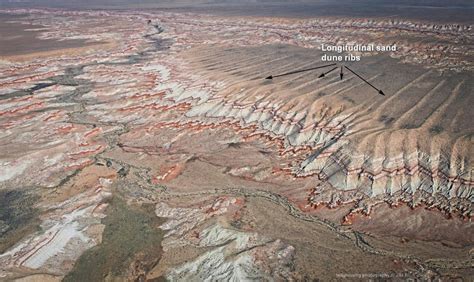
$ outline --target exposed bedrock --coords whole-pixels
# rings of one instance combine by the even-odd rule
[[[4,143],[14,143],[29,136],[29,129],[18,125],[38,121],[38,127],[50,122],[57,132],[83,136],[79,148],[67,156],[71,170],[91,164],[94,156],[107,148],[103,139],[91,140],[91,136],[129,126],[145,125],[151,130],[164,124],[206,126],[220,124],[224,126],[230,124],[253,129],[252,136],[262,136],[278,143],[281,154],[294,154],[301,162],[291,164],[291,172],[298,177],[318,174],[332,189],[318,190],[309,196],[309,204],[337,204],[353,201],[370,204],[378,201],[407,202],[414,206],[421,204],[471,217],[473,197],[472,162],[473,152],[472,139],[474,114],[469,106],[474,104],[471,64],[467,63],[472,52],[455,52],[450,42],[460,40],[463,51],[471,42],[471,27],[458,26],[444,27],[405,22],[354,21],[344,22],[336,20],[298,21],[263,19],[240,22],[197,15],[192,19],[169,13],[148,14],[144,13],[113,14],[119,28],[113,33],[102,33],[102,18],[93,12],[57,12],[61,27],[42,34],[42,38],[71,38],[66,27],[72,24],[67,19],[85,15],[92,17],[100,28],[78,30],[75,38],[111,40],[120,36],[114,53],[98,52],[83,58],[73,57],[46,61],[47,66],[33,62],[5,67],[1,90],[5,97],[0,116],[5,122]],[[268,81],[264,79],[267,75],[320,65],[321,51],[316,50],[321,42],[347,43],[340,38],[353,39],[362,33],[364,42],[394,43],[379,36],[386,30],[406,30],[397,42],[401,51],[396,54],[366,56],[361,63],[354,63],[350,66],[386,92],[386,96],[379,95],[355,77],[348,74],[341,81],[337,75],[317,80],[318,73],[301,73]],[[15,161],[9,159],[0,169],[4,181],[14,183],[30,165],[19,152]],[[435,50],[436,56],[447,53],[451,61],[445,63],[442,58],[425,69],[426,62],[420,54],[433,44],[442,44],[443,48]],[[35,136],[49,150],[58,140],[50,141],[47,129]],[[59,70],[65,65],[76,64],[79,59],[84,67],[77,73],[69,74]],[[412,42],[425,32],[435,33],[436,42]],[[43,114],[48,103],[69,109]],[[51,152],[44,150],[53,164],[65,159],[65,154],[52,158]],[[50,28],[52,20],[45,16],[34,21]],[[58,177],[51,185],[48,178],[39,184],[54,186],[63,178]],[[318,32],[318,24],[324,24],[330,32]],[[28,120],[23,113],[34,112],[34,118]],[[10,134],[14,125],[22,136]],[[147,19],[151,19],[155,25],[143,26]],[[45,81],[54,84],[38,90]],[[37,17],[45,12],[32,11]],[[62,124],[54,120],[61,118]]]
[[[472,219],[472,144],[474,112],[469,108],[474,104],[471,65],[467,62],[466,44],[454,54],[450,43],[449,60],[436,62],[459,72],[409,65],[403,51],[400,60],[382,54],[365,57],[363,63],[350,65],[372,83],[383,88],[387,95],[383,97],[349,74],[341,81],[338,75],[317,79],[320,72],[281,77],[272,81],[263,79],[268,75],[319,65],[321,53],[313,48],[333,34],[335,42],[351,33],[379,37],[385,27],[377,31],[376,22],[368,22],[372,28],[355,31],[363,22],[346,25],[337,21],[325,33],[304,28],[309,21],[269,19],[247,19],[243,21],[198,15],[185,17],[169,13],[17,10],[28,15],[20,19],[47,27],[39,37],[58,40],[87,39],[104,45],[42,57],[27,57],[0,65],[0,189],[27,189],[42,196],[40,202],[1,228],[11,228],[1,257],[1,279],[10,280],[31,273],[63,276],[73,268],[73,262],[79,259],[80,270],[71,273],[88,273],[94,263],[87,258],[112,258],[117,245],[127,246],[122,254],[129,256],[150,244],[135,232],[151,235],[157,246],[162,245],[165,256],[153,272],[155,278],[166,276],[173,280],[188,280],[203,276],[214,279],[279,277],[283,280],[302,280],[295,267],[301,263],[317,277],[326,277],[336,268],[342,272],[391,270],[402,262],[405,271],[413,268],[432,271],[412,255],[398,255],[371,243],[373,238],[360,234],[366,230],[397,236],[470,242],[468,234],[473,225],[458,218],[447,221],[438,214],[423,210],[422,215],[405,207],[391,211],[387,207],[405,203],[411,207],[421,206]],[[152,200],[156,205],[155,214],[168,220],[161,227],[167,234],[163,242],[148,230],[150,211],[129,209],[115,196],[126,197],[128,206]],[[468,268],[467,249],[442,246],[436,242],[431,248],[454,257],[463,252],[458,264],[444,261],[426,263],[452,269]],[[453,42],[458,39],[470,42],[470,27],[451,27],[438,33]],[[343,218],[349,223],[354,213],[370,213],[373,207],[379,220],[361,219],[350,228],[337,227],[334,222]],[[130,270],[134,275],[160,259],[155,258]],[[418,37],[420,28],[437,33],[436,28],[405,25]],[[311,208],[319,205],[339,208],[332,211],[322,208],[312,214]],[[413,59],[429,46],[423,45],[409,56]],[[404,218],[386,229],[383,225],[397,217]],[[92,275],[104,278],[109,266]],[[125,234],[124,239],[111,244],[117,236],[109,233]],[[112,226],[120,226],[120,232],[107,232]],[[365,230],[359,224],[371,220]],[[126,224],[115,224],[128,217]],[[8,212],[18,209],[6,206]]]
[[[271,51],[271,47],[255,47],[235,55],[227,49],[219,49],[203,55],[203,49],[196,57],[193,67],[203,70],[204,79],[211,81],[220,80],[226,83],[204,99],[197,101],[185,115],[191,119],[205,123],[237,122],[242,127],[251,127],[255,129],[254,134],[281,141],[282,147],[280,153],[296,152],[303,148],[310,149],[312,153],[302,157],[302,161],[291,169],[294,175],[302,177],[316,174],[334,188],[310,195],[309,201],[311,205],[327,204],[331,206],[355,201],[368,206],[384,201],[388,201],[395,205],[403,201],[413,207],[423,204],[429,208],[434,208],[450,213],[455,213],[468,218],[472,217],[473,187],[472,162],[473,150],[471,133],[473,129],[469,121],[473,114],[463,105],[472,99],[468,94],[472,86],[466,74],[439,73],[399,63],[394,60],[380,56],[366,59],[366,64],[357,66],[377,85],[381,85],[391,93],[385,98],[350,77],[348,83],[335,78],[322,80],[302,75],[289,78],[274,79],[271,83],[262,79],[264,68],[272,69],[274,62],[261,62],[249,66],[246,56],[257,61]],[[308,51],[292,47],[279,46],[278,53],[290,49],[302,57],[283,60],[288,69],[308,66],[298,61],[316,61],[319,55],[307,55]],[[377,74],[366,65],[381,64],[395,74]],[[226,67],[233,59],[223,59],[227,56],[240,57],[243,63],[235,63],[231,69]],[[221,73],[215,62],[220,59],[224,60]],[[240,66],[244,71],[237,72]]]
[[[318,173],[320,178],[326,180],[338,191],[358,191],[354,195],[356,199],[366,197],[391,199],[396,201],[419,201],[413,206],[424,203],[431,207],[436,207],[449,213],[458,211],[462,216],[471,217],[473,200],[472,189],[473,183],[469,160],[460,151],[470,146],[468,137],[458,140],[457,144],[433,147],[430,153],[419,149],[420,144],[415,141],[411,144],[405,144],[400,151],[390,152],[391,142],[374,144],[374,146],[384,147],[373,152],[357,150],[345,136],[352,123],[344,123],[345,118],[343,114],[329,115],[306,127],[302,125],[309,117],[300,113],[280,113],[270,105],[263,106],[255,105],[242,108],[223,102],[207,102],[192,108],[187,114],[191,118],[203,118],[209,123],[233,119],[238,119],[242,127],[256,126],[256,133],[284,139],[283,152],[299,147],[309,146],[314,150],[292,171],[300,177]],[[312,195],[311,204],[330,203],[325,198]],[[417,136],[406,136],[398,142],[408,142]],[[349,202],[355,199],[347,199],[343,202]],[[417,194],[422,195],[414,199]]]
[[[156,207],[156,214],[169,220],[160,227],[167,232],[163,244],[164,251],[170,253],[183,246],[188,248],[199,247],[207,247],[208,251],[182,265],[178,266],[166,275],[169,280],[176,281],[203,280],[203,281],[224,280],[236,281],[241,280],[260,280],[264,281],[281,280],[295,280],[296,276],[291,262],[294,258],[294,247],[285,243],[278,239],[267,238],[254,232],[248,232],[237,230],[228,226],[226,217],[235,222],[240,218],[240,211],[244,205],[244,199],[223,197],[215,199],[212,203],[198,208],[175,208],[159,202]],[[216,217],[220,217],[218,222],[210,221]]]

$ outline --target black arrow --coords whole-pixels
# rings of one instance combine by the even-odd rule
[[[346,66],[343,66],[347,69],[352,73],[362,80],[373,88],[378,91],[379,94],[384,95],[385,95],[383,91],[379,89],[372,85],[372,84],[362,77]]]
[[[340,78],[342,81],[343,77],[343,66],[341,66],[340,69]]]
[[[334,67],[334,68],[326,72],[321,73],[321,75],[317,78],[321,78],[328,74],[338,68],[336,67]]]
[[[273,74],[265,78],[267,79],[272,79],[278,77],[294,74],[307,71],[323,68],[331,66],[336,65],[336,63],[332,63],[334,64],[330,64],[316,67],[306,69],[298,70],[282,74],[273,76]]]

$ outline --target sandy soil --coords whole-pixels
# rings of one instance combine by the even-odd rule
[[[11,244],[0,256],[0,279],[68,278],[115,279],[225,280],[234,279],[331,280],[358,278],[469,279],[472,275],[472,190],[473,134],[472,94],[472,31],[466,26],[379,19],[370,22],[352,18],[303,19],[256,17],[237,18],[182,13],[131,11],[72,11],[10,10],[31,26],[49,28],[4,37],[13,42],[34,41],[46,48],[38,53],[20,54],[0,66],[0,190],[20,191],[2,215],[2,230]],[[350,42],[357,39],[385,43],[396,42],[401,47],[397,54],[370,54],[360,63],[347,63],[385,92],[383,96],[346,71],[342,81],[337,74],[318,79],[319,72],[294,74],[269,80],[264,77],[321,64],[318,47],[321,42]],[[87,270],[98,264],[95,272]],[[108,42],[92,45],[88,42]]]

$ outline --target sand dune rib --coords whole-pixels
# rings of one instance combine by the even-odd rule
[[[297,87],[292,90],[299,90],[309,86],[313,84],[324,84],[325,81],[326,83],[323,87],[323,88],[327,88],[333,86],[334,84],[334,82],[341,82],[341,80],[337,77],[333,77],[329,79],[324,80],[320,79],[317,78],[319,77],[315,74],[313,79],[305,83],[303,83]],[[318,89],[321,90],[323,89]]]
[[[422,126],[426,124],[428,126],[429,126],[433,125],[440,114],[445,111],[449,106],[457,97],[459,95],[461,86],[465,83],[465,80],[462,80],[461,82],[456,85],[451,94],[441,105],[440,107],[439,107],[430,114],[422,124]]]
[[[417,102],[411,109],[402,114],[394,124],[395,128],[403,124],[404,119],[409,118],[411,114],[420,109],[424,104],[427,101],[446,83],[446,80],[442,80],[437,84],[426,94],[419,100]]]
[[[288,55],[290,56],[278,57],[276,58],[270,55],[271,59],[269,59],[269,60],[265,58],[264,60],[259,59],[255,60],[254,61],[253,63],[248,65],[244,67],[240,67],[239,70],[248,70],[254,68],[258,67],[257,66],[273,64],[280,61],[285,61],[294,56],[292,55]]]
[[[387,129],[387,125],[383,125],[376,128],[372,128],[365,130],[360,131],[357,133],[362,134],[362,132],[365,136],[363,140],[367,140],[373,135],[381,132]],[[417,103],[432,95],[434,93],[444,84],[444,80],[440,82],[436,85],[419,101]],[[392,99],[398,95],[403,92],[402,89],[406,89],[412,85],[417,82],[416,80],[420,79],[421,76],[416,79],[408,84],[403,88],[398,91],[392,96],[389,99]],[[375,112],[379,112],[380,110],[383,106],[388,100],[387,98],[387,100],[382,103],[378,108],[379,109]],[[412,112],[417,109],[415,104],[415,106],[411,109],[410,108],[410,112]],[[400,123],[400,118],[399,120],[395,123]],[[401,116],[405,116],[408,112],[403,115]]]
[[[431,70],[424,73],[401,88],[393,94],[387,99],[380,104],[378,108],[375,112],[378,113],[382,112],[385,108],[387,104],[388,105],[396,98],[402,93],[411,87],[414,86],[423,79],[431,73]]]
[[[334,92],[329,95],[337,95],[348,91],[356,88],[360,86],[361,86],[365,85],[365,82],[360,82],[356,84],[351,86],[352,85],[350,85],[345,88],[341,88],[340,90]],[[380,73],[369,78],[368,81],[371,81],[375,79],[380,76]]]

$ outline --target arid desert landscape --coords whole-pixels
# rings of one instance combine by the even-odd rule
[[[464,7],[457,22],[456,9],[444,13],[435,8],[432,17],[402,11],[389,17],[386,9],[378,17],[373,10],[322,15],[293,9],[285,15],[283,6],[272,6],[278,14],[259,6],[183,5],[179,2],[162,6],[114,7],[39,7],[9,4],[0,7],[0,281],[409,281],[472,281],[474,277],[474,109],[474,31]],[[362,57],[360,61],[323,62],[323,55],[348,55],[323,51],[320,44],[396,46],[396,51],[351,52]],[[333,63],[333,71],[328,68],[297,72]]]

